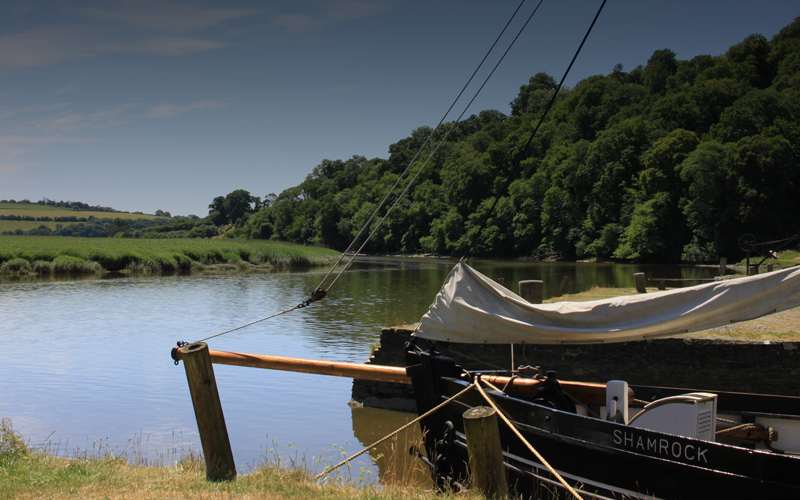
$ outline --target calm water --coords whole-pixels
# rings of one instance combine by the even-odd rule
[[[0,280],[0,412],[34,446],[44,446],[61,454],[123,452],[134,459],[168,463],[192,450],[201,450],[183,366],[175,366],[168,354],[178,340],[194,341],[261,318],[300,303],[320,281],[326,270],[252,275],[205,275],[24,282]],[[215,365],[216,376],[237,467],[242,473],[278,455],[302,460],[314,470],[339,460],[342,448],[354,453],[412,418],[404,413],[350,408],[350,379]],[[419,259],[364,259],[341,278],[323,302],[208,341],[211,349],[355,362],[366,361],[382,327],[415,321],[425,312],[455,261]],[[652,277],[711,277],[714,269],[680,268],[646,268],[624,265],[529,263],[477,261],[472,265],[492,278],[502,277],[512,289],[520,279],[543,279],[546,284],[545,296],[551,296],[562,276],[569,276],[567,294],[587,289],[594,285],[633,287],[633,272],[644,271]],[[357,467],[366,466],[373,478],[379,474],[367,456]]]

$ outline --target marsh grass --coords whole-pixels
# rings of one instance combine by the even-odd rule
[[[120,272],[132,274],[144,274],[185,272],[209,269],[213,271],[244,271],[264,269],[289,268],[332,264],[339,255],[336,251],[281,242],[253,240],[151,239],[80,238],[48,236],[0,236],[0,273],[17,275],[80,274],[94,274],[110,272]]]

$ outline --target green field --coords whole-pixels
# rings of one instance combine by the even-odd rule
[[[0,237],[0,273],[11,274],[96,273],[121,271],[136,272],[168,272],[197,270],[213,265],[230,265],[240,269],[246,269],[252,266],[303,266],[332,264],[339,254],[332,250],[286,243],[260,240],[202,239],[132,239],[110,238],[80,238],[49,236],[4,236]]]
[[[91,217],[100,218],[120,218],[133,220],[136,219],[156,219],[156,215],[121,212],[94,211],[88,210],[75,210],[52,206],[33,204],[22,204],[0,203],[0,215],[14,215],[34,217],[67,217],[74,216],[80,218],[87,218]]]
[[[114,219],[118,217],[124,220],[153,219],[159,218],[154,215],[129,213],[86,210],[75,210],[59,207],[45,205],[21,203],[0,203],[0,216],[14,216],[39,218],[46,217],[54,218],[59,217],[75,217],[79,219],[88,219],[92,217],[98,219]],[[66,226],[77,222],[38,221],[28,221],[0,220],[0,232],[7,231],[15,231],[19,229],[26,231],[37,228],[43,224],[54,231],[57,223]]]

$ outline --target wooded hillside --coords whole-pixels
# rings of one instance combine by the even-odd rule
[[[770,40],[754,34],[719,56],[700,55],[690,60],[678,60],[670,49],[656,51],[645,64],[626,73],[619,65],[608,75],[591,76],[562,94],[523,158],[521,172],[506,194],[498,191],[557,85],[553,77],[537,73],[511,102],[511,115],[486,110],[460,123],[366,249],[373,251],[460,254],[496,196],[502,197],[474,253],[498,256],[526,256],[543,250],[567,257],[595,256],[662,261],[715,261],[721,256],[738,256],[737,241],[742,233],[752,233],[761,241],[789,236],[800,231],[800,167],[800,17]],[[356,234],[432,130],[422,126],[390,148],[389,160],[354,157],[348,160],[322,161],[300,186],[286,190],[240,227],[241,236],[269,238],[344,248]],[[421,165],[433,147],[428,146],[415,167]],[[433,136],[435,145],[446,127]]]

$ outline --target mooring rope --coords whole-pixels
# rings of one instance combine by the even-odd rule
[[[514,425],[485,392],[480,385],[482,382],[494,390],[499,391],[495,386],[488,382],[482,381],[478,376],[474,382],[458,393],[444,401],[435,407],[386,436],[382,438],[365,448],[333,466],[327,468],[322,472],[315,476],[312,480],[318,480],[361,455],[372,449],[441,409],[445,406],[466,393],[473,388],[478,390],[481,395],[522,442],[568,491],[578,500],[583,500],[576,490],[569,485],[563,478],[529,442],[525,439]]]
[[[497,45],[524,4],[526,0],[521,1],[468,80],[434,129],[427,138],[367,221],[345,250],[339,257],[314,291],[311,298],[295,306],[274,314],[205,338],[199,341],[203,341],[233,332],[307,306],[314,302],[322,299],[333,286],[341,275],[345,272],[402,199],[418,177],[435,155],[485,86],[541,5],[544,0],[539,0],[538,4],[514,37],[507,48],[459,116],[450,127],[423,164],[411,179],[383,217],[361,245],[352,257],[337,274],[327,288],[323,287],[326,282],[371,224],[407,175],[433,137],[462,96]]]
[[[417,171],[394,202],[351,258],[339,272],[327,288],[329,291],[338,279],[349,267],[403,198],[407,192],[444,143],[471,106],[507,55],[544,1],[540,0],[496,63],[458,117],[451,125],[422,165]],[[406,176],[415,162],[420,156],[453,108],[468,87],[515,17],[526,0],[522,0],[498,36],[460,92],[434,129],[429,135],[393,186],[350,244],[320,283],[317,289],[321,289],[335,269],[372,222],[383,207],[392,193],[397,189],[400,183]]]
[[[587,40],[603,9],[607,0],[603,0],[593,20],[584,36],[553,94],[547,106],[524,146],[520,151],[514,164],[509,173],[503,186],[498,192],[498,196],[494,197],[494,201],[484,217],[481,225],[473,237],[469,245],[462,258],[466,258],[470,253],[472,249],[483,232],[499,201],[502,194],[506,193],[511,183],[515,178],[524,158],[525,154],[553,105],[570,71]]]
[[[437,411],[475,387],[476,386],[475,382],[458,393],[422,415],[413,420],[381,439],[351,456],[331,467],[326,469],[322,472],[313,478],[313,480],[317,480],[351,461],[371,449],[377,446],[423,419]]]
[[[512,431],[522,442],[537,458],[557,479],[576,499],[583,500],[576,490],[569,485],[563,478],[546,460],[522,435],[519,431],[485,392],[478,382],[482,382],[478,378],[475,383],[476,387],[479,392],[500,417],[508,426]]]
[[[284,310],[263,318],[233,328],[196,341],[197,342],[201,342],[245,328],[270,319],[307,306],[313,303],[313,299],[307,299],[306,301]]]

